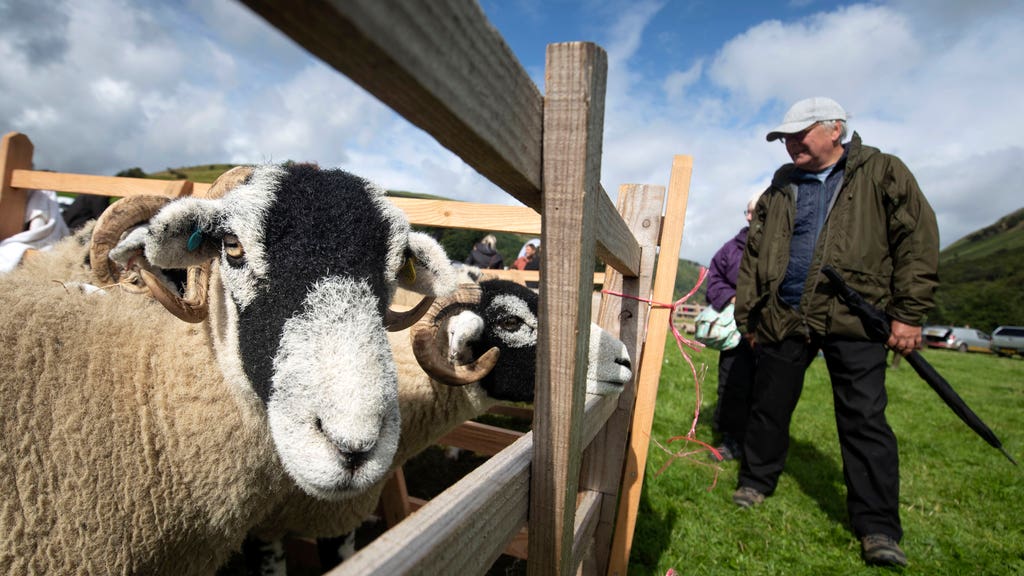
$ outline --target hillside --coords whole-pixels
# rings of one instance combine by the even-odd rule
[[[939,274],[941,283],[936,295],[937,305],[928,321],[934,324],[969,325],[988,332],[1001,325],[1024,325],[1024,229],[1024,207],[1000,219],[993,224],[972,233],[956,241],[940,253]]]

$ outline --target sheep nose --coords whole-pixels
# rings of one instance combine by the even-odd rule
[[[628,357],[620,358],[615,360],[615,363],[619,365],[624,367],[629,370],[633,370],[632,369],[631,363]]]
[[[364,462],[368,459],[369,451],[347,452],[341,450],[341,454],[344,460],[344,467],[350,471],[354,471],[360,468]]]
[[[315,422],[316,429],[333,445],[343,460],[343,466],[350,471],[354,471],[363,465],[369,457],[374,445],[374,442],[366,440],[361,441],[335,437],[325,431],[321,420],[318,417]]]

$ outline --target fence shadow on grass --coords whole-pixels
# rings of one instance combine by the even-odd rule
[[[846,492],[842,489],[843,475],[841,465],[831,456],[824,453],[811,443],[804,441],[792,439],[786,464],[785,473],[793,477],[803,492],[815,500],[830,519],[849,528],[849,522],[845,504],[846,500]]]
[[[671,550],[672,533],[678,519],[678,511],[671,507],[663,512],[658,511],[650,502],[648,490],[642,490],[638,510],[638,518],[633,539],[629,561],[631,568],[637,569],[641,567],[652,572],[657,568],[662,555]]]

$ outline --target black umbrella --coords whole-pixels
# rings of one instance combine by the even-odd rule
[[[904,357],[922,379],[924,379],[943,400],[965,423],[990,445],[999,450],[1016,466],[1016,461],[1010,456],[994,433],[967,405],[952,387],[916,350]],[[848,286],[840,274],[831,265],[825,265],[821,271],[837,289],[839,299],[849,307],[862,321],[869,338],[876,341],[887,342],[890,335],[890,323],[887,315],[870,304],[857,292]]]

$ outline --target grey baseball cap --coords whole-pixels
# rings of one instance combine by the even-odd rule
[[[799,133],[817,122],[832,120],[847,120],[847,112],[835,101],[826,97],[813,97],[799,101],[790,107],[786,113],[782,123],[767,134],[767,141],[773,141],[785,135]]]

